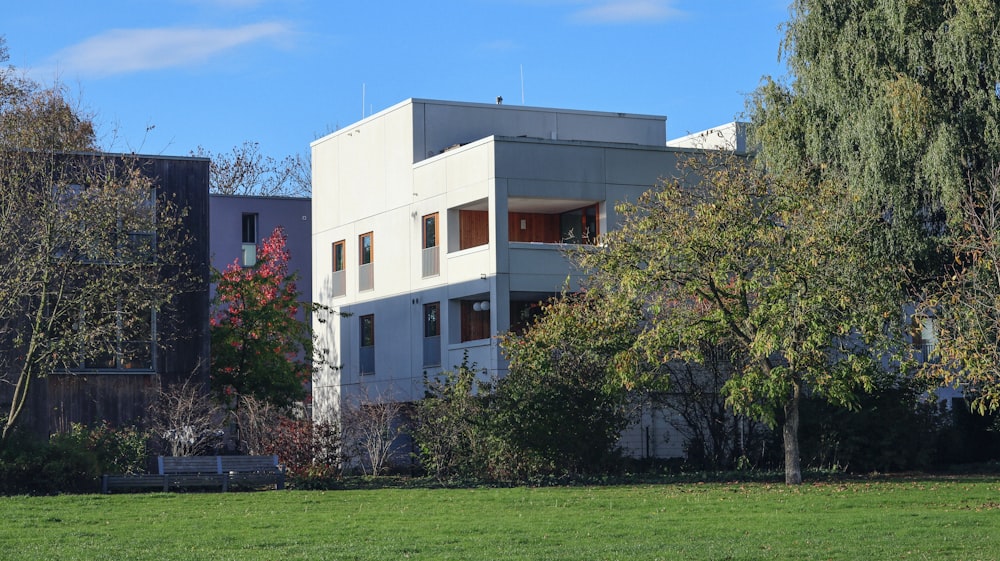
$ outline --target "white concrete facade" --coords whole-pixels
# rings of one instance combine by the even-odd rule
[[[503,377],[507,366],[494,335],[507,331],[531,310],[529,305],[558,292],[574,276],[564,255],[567,240],[578,242],[582,229],[601,234],[616,223],[615,204],[652,188],[660,178],[675,174],[677,164],[690,155],[691,149],[666,147],[666,117],[410,99],[312,143],[313,189],[313,299],[343,314],[314,324],[328,363],[313,380],[314,414],[319,420],[338,411],[340,399],[359,394],[409,401],[423,396],[425,377],[459,366],[465,356],[487,377]]]
[[[710,150],[724,150],[731,151],[737,154],[744,154],[748,153],[747,140],[747,123],[735,121],[668,141],[666,146],[684,148],[696,148]]]

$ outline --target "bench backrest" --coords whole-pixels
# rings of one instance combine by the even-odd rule
[[[158,461],[159,474],[163,475],[176,474],[207,473],[219,474],[231,472],[270,472],[279,471],[278,456],[159,456]]]
[[[272,472],[278,470],[278,456],[220,456],[221,462],[221,469],[225,472],[233,471],[238,472]]]
[[[194,473],[222,473],[221,464],[218,456],[160,456],[158,459],[158,467],[160,475],[169,474]]]

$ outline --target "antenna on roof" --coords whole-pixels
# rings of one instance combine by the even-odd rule
[[[362,85],[362,113],[361,118],[364,119],[365,117],[365,103],[366,85],[364,82]]]
[[[523,64],[521,64],[520,66],[520,70],[521,92],[521,100],[523,106],[525,104],[524,93],[524,81]]]

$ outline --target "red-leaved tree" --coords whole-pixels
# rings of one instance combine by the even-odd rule
[[[258,246],[256,265],[242,268],[236,261],[216,276],[215,311],[210,320],[212,353],[211,366],[213,392],[224,403],[238,404],[237,396],[248,395],[279,407],[286,407],[306,397],[306,383],[311,378],[313,345],[311,329],[304,316],[315,306],[300,302],[296,282],[297,275],[288,271],[288,255],[285,232],[279,227]]]

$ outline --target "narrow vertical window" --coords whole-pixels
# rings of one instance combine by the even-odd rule
[[[359,246],[360,264],[363,265],[371,264],[373,259],[372,231],[359,236]]]
[[[332,243],[332,268],[333,272],[343,271],[345,268],[345,257],[344,240]]]
[[[440,306],[438,302],[424,304],[424,337],[436,337],[440,335]]]
[[[242,257],[241,261],[243,266],[250,267],[256,264],[256,256],[258,233],[258,214],[242,214]]]
[[[373,236],[372,231],[359,236],[359,291],[372,290],[374,287],[374,281],[372,264],[373,260]]]
[[[440,305],[438,301],[433,303],[428,303],[423,305],[423,330],[424,334],[423,347],[423,366],[427,367],[432,366],[439,366],[441,362],[440,319]]]
[[[345,240],[340,240],[332,244],[332,295],[335,297],[346,295],[345,249]]]
[[[359,322],[360,340],[359,351],[359,370],[360,374],[373,374],[375,371],[375,322],[373,314],[360,316]]]
[[[423,217],[423,249],[432,248],[437,246],[438,230],[437,223],[438,213],[434,213]]]
[[[422,277],[438,276],[440,267],[438,245],[438,213],[433,213],[423,217],[422,222]]]

